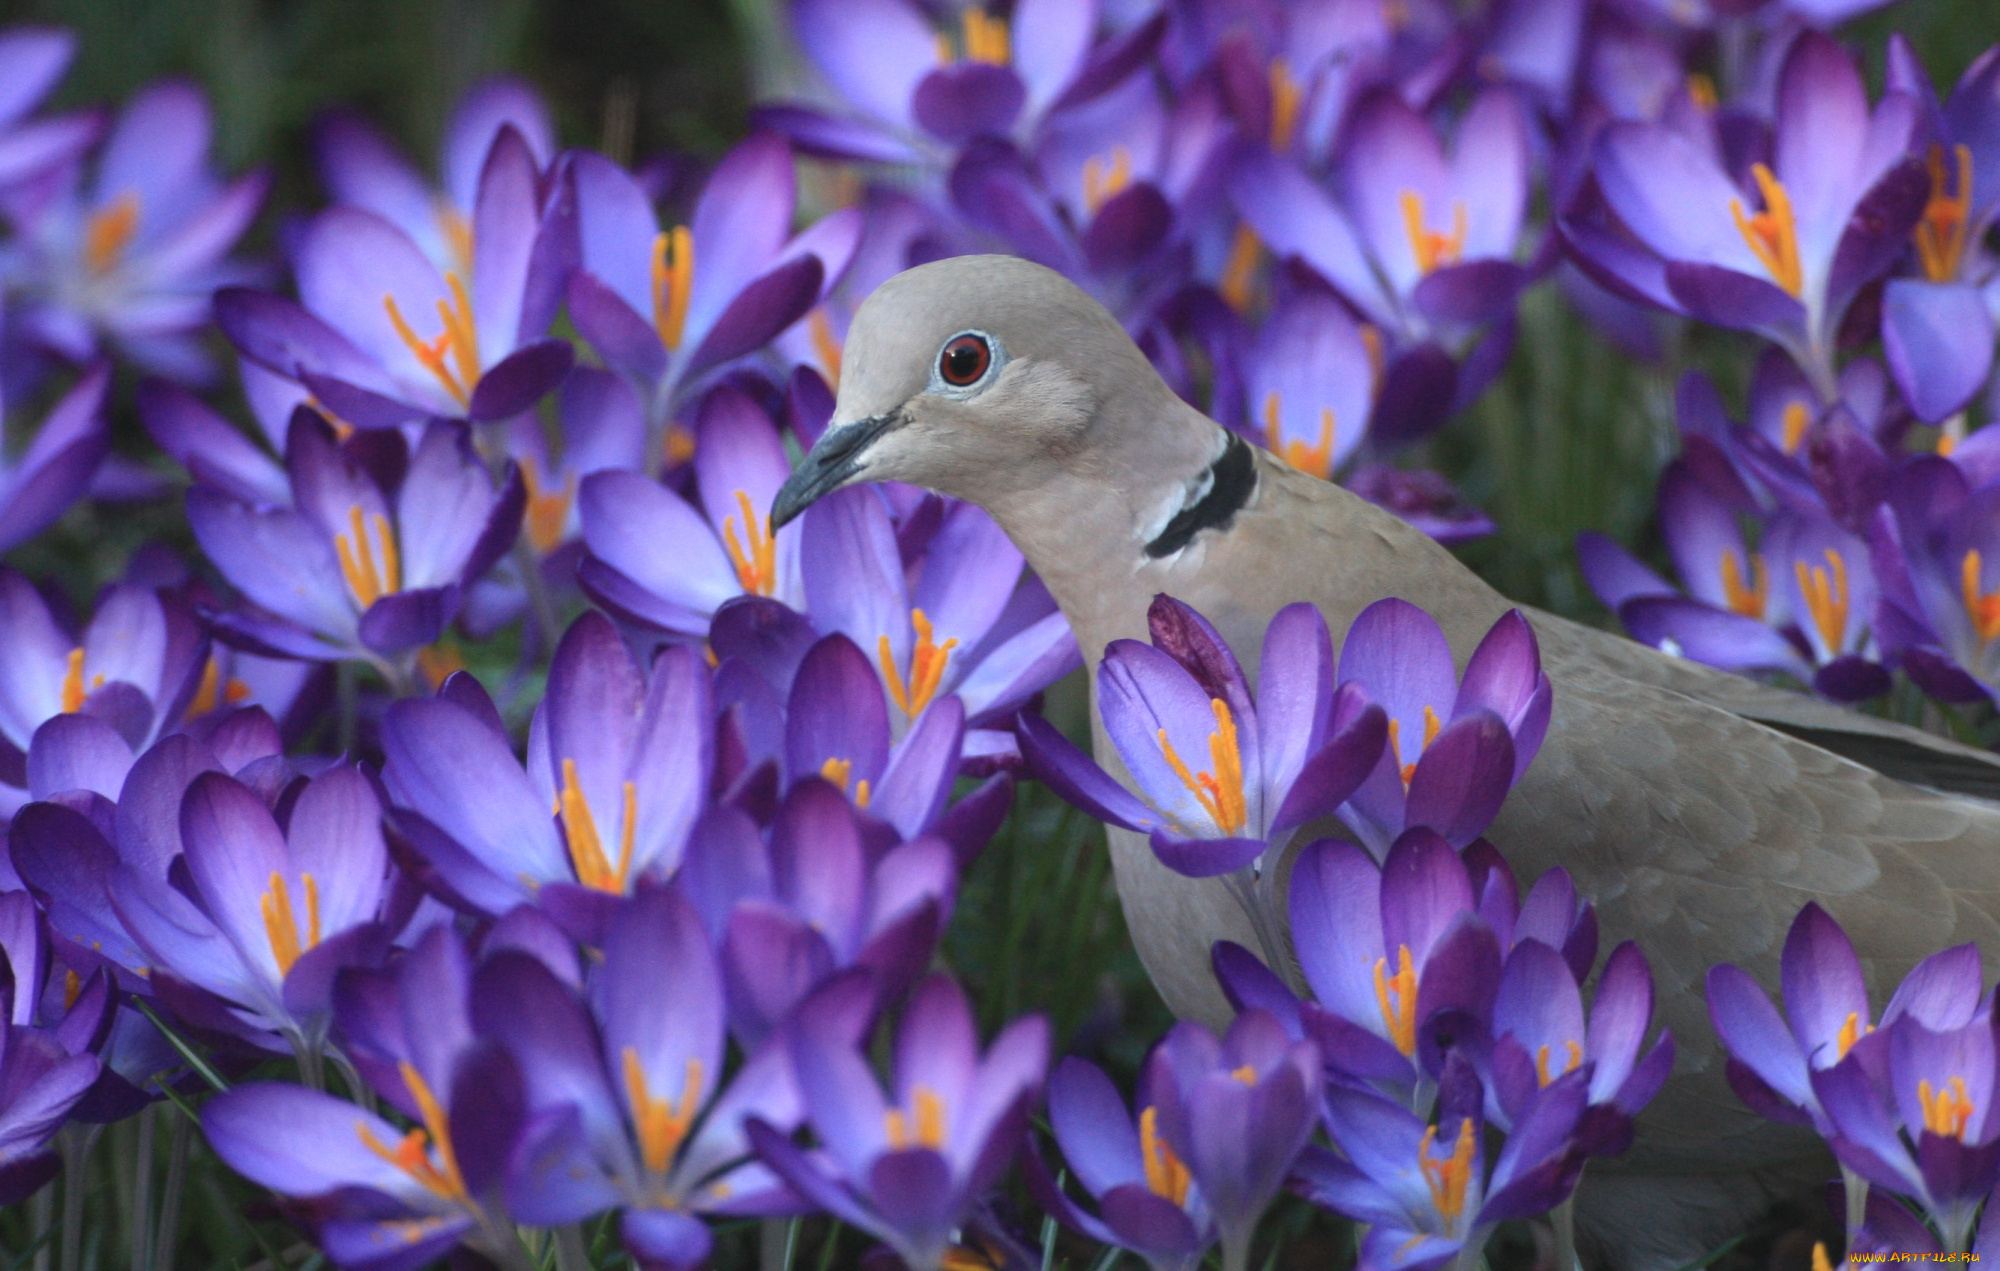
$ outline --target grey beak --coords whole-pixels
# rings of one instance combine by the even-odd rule
[[[818,441],[777,493],[770,514],[770,524],[773,531],[792,521],[816,500],[842,485],[860,469],[863,455],[878,437],[902,420],[898,411],[867,418],[829,429]]]

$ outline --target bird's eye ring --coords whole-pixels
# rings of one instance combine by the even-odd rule
[[[946,343],[940,353],[937,368],[940,379],[947,385],[958,388],[968,387],[976,383],[987,373],[993,362],[993,350],[987,338],[979,334],[967,333],[956,336]]]

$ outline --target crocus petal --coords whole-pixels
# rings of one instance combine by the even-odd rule
[[[1938,423],[1963,408],[1985,382],[1993,360],[1994,332],[1992,317],[1981,295],[1971,286],[1954,283],[1932,283],[1915,279],[1893,279],[1883,294],[1882,333],[1886,356],[1899,387],[1920,419],[1927,423]]]

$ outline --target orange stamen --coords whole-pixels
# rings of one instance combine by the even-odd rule
[[[1850,1012],[1839,1031],[1836,1040],[1837,1052],[1836,1059],[1843,1059],[1860,1037],[1874,1031],[1873,1024],[1862,1024],[1858,1012]]]
[[[685,225],[656,235],[653,248],[651,275],[655,328],[664,346],[670,351],[678,349],[683,336],[691,295],[692,272],[694,267],[691,233]]]
[[[307,934],[302,944],[286,881],[281,874],[275,871],[270,874],[270,887],[260,898],[260,908],[269,943],[281,975],[287,975],[302,953],[317,946],[321,933],[316,879],[309,872],[300,875],[308,921]]]
[[[1713,113],[1719,107],[1719,95],[1712,78],[1703,73],[1695,72],[1688,75],[1685,82],[1687,94],[1691,102],[1705,113]]]
[[[830,758],[822,764],[819,775],[833,784],[844,794],[848,793],[853,760],[843,758]],[[855,783],[853,799],[858,808],[867,809],[871,795],[870,782],[864,778]]]
[[[1322,408],[1320,415],[1320,430],[1317,442],[1309,444],[1302,438],[1284,439],[1282,433],[1280,393],[1272,391],[1267,394],[1264,404],[1264,418],[1271,449],[1297,469],[1331,479],[1331,465],[1337,434],[1336,418],[1331,408]]]
[[[892,698],[905,715],[913,718],[929,704],[941,684],[950,654],[960,643],[956,637],[949,638],[940,645],[935,643],[933,625],[921,609],[912,609],[912,624],[916,636],[908,677],[898,675],[889,638],[886,634],[878,638],[878,658]]]
[[[469,1203],[469,1194],[455,1157],[447,1115],[415,1067],[405,1060],[398,1066],[405,1084],[419,1108],[425,1128],[409,1130],[393,1149],[383,1145],[364,1122],[357,1122],[357,1132],[362,1142],[371,1152],[403,1172],[438,1197],[461,1203]],[[436,1144],[438,1162],[433,1164],[428,1146],[431,1141]]]
[[[1143,1110],[1139,1118],[1139,1132],[1147,1186],[1152,1193],[1183,1207],[1191,1184],[1191,1174],[1158,1131],[1156,1107],[1149,1106]]]
[[[1418,1152],[1418,1162],[1438,1214],[1452,1231],[1464,1211],[1476,1145],[1476,1132],[1471,1118],[1464,1118],[1450,1157],[1440,1161],[1432,1156],[1437,1126],[1426,1127]]]
[[[1011,41],[1009,28],[1005,19],[989,15],[981,8],[974,6],[965,9],[962,14],[963,42],[966,60],[1000,66],[1007,66],[1011,59]]]
[[[1768,166],[1758,163],[1753,166],[1753,175],[1766,209],[1753,215],[1747,215],[1741,199],[1731,198],[1731,211],[1741,235],[1777,285],[1795,298],[1802,295],[1804,282],[1794,215],[1787,191]]]
[[[547,479],[533,458],[529,457],[522,462],[521,471],[527,495],[523,518],[523,529],[537,555],[547,555],[562,544],[576,490],[575,473],[566,473],[561,487],[552,489],[546,485]]]
[[[637,821],[636,788],[632,781],[622,783],[623,803],[619,855],[616,865],[612,864],[579,781],[575,759],[565,758],[562,762],[563,783],[558,798],[559,815],[562,821],[573,866],[581,884],[593,889],[616,894],[624,891],[632,860]]]
[[[1978,549],[1969,549],[1963,559],[1961,573],[1964,605],[1982,644],[2000,638],[2000,592],[1983,591],[1981,584],[1983,565],[1982,555]]]
[[[1814,567],[1809,570],[1804,561],[1794,561],[1796,580],[1810,615],[1829,655],[1838,653],[1844,642],[1849,609],[1849,594],[1844,560],[1838,552],[1829,548],[1824,551],[1830,570]]]
[[[756,516],[749,494],[741,489],[734,491],[748,543],[739,544],[736,516],[725,516],[723,523],[724,544],[745,594],[768,597],[774,594],[776,586],[775,537],[769,526],[769,518]]]
[[[1735,550],[1725,548],[1720,559],[1720,572],[1726,601],[1730,611],[1761,621],[1766,611],[1769,591],[1769,581],[1765,562],[1760,553],[1750,553],[1751,582],[1747,587]]]
[[[1239,224],[1232,240],[1231,247],[1218,286],[1218,291],[1230,306],[1239,313],[1247,311],[1253,298],[1253,284],[1262,256],[1262,244],[1248,224]]]
[[[1269,91],[1271,103],[1270,120],[1270,144],[1273,150],[1283,151],[1290,147],[1300,115],[1303,98],[1303,88],[1290,72],[1288,63],[1283,57],[1272,60],[1268,73]]]
[[[1928,1080],[1919,1080],[1918,1095],[1924,1114],[1924,1129],[1941,1136],[1963,1139],[1975,1109],[1968,1096],[1963,1078],[1954,1076],[1944,1089],[1934,1091]]]
[[[1783,451],[1788,455],[1797,453],[1811,421],[1811,410],[1804,401],[1791,401],[1784,407],[1781,419],[1781,440]]]
[[[437,309],[443,330],[434,341],[426,341],[418,337],[403,315],[393,295],[385,294],[382,301],[395,332],[419,363],[430,372],[449,396],[461,407],[468,405],[471,389],[479,377],[479,362],[474,315],[465,288],[456,273],[447,273],[445,279],[450,295],[449,300],[438,300]]]
[[[1398,756],[1400,778],[1407,790],[1419,762],[1415,761],[1404,763],[1400,762],[1399,740],[1400,730],[1398,721],[1391,719],[1388,723],[1390,753]],[[1433,708],[1427,705],[1424,709],[1425,730],[1420,755],[1427,749],[1442,729],[1442,721]]]
[[[622,1063],[629,1108],[638,1136],[646,1169],[660,1174],[667,1169],[692,1126],[703,1089],[704,1067],[699,1058],[687,1058],[683,1087],[677,1104],[653,1097],[648,1087],[644,1071],[635,1048],[627,1045],[622,1051]]]
[[[363,509],[357,504],[350,507],[350,534],[337,535],[335,543],[344,578],[358,607],[364,611],[384,595],[393,594],[401,590],[399,550],[395,536],[386,518],[378,513],[366,518],[375,531],[372,545],[365,528]]]
[[[1952,192],[1942,146],[1934,143],[1927,154],[1931,189],[1929,199],[1914,233],[1915,245],[1926,277],[1933,282],[1947,282],[1955,278],[1968,240],[1972,191],[1972,156],[1968,145],[1959,144],[1953,147],[1956,171],[1956,193]]]
[[[79,645],[68,652],[65,672],[60,688],[61,713],[70,714],[80,711],[87,697],[84,675],[84,649]]]
[[[137,196],[126,192],[108,205],[100,208],[89,217],[85,227],[83,256],[87,270],[94,275],[106,274],[118,264],[136,232],[140,208]]]
[[[1537,1048],[1536,1067],[1539,1087],[1547,1087],[1556,1076],[1563,1075],[1579,1067],[1582,1060],[1582,1049],[1577,1041],[1566,1039],[1564,1044],[1567,1052],[1566,1064],[1561,1073],[1552,1075],[1549,1069],[1549,1047],[1546,1043]]]
[[[919,1084],[912,1091],[914,1116],[899,1108],[885,1110],[885,1129],[890,1148],[898,1151],[916,1147],[939,1150],[945,1145],[945,1118],[943,1100],[929,1087]],[[914,1120],[914,1136],[910,1131]]]
[[[1097,156],[1089,157],[1084,164],[1082,176],[1085,208],[1094,216],[1104,204],[1129,186],[1132,173],[1132,161],[1129,149],[1121,144],[1113,147],[1109,164]]]
[[[816,356],[830,386],[837,389],[839,384],[843,351],[841,343],[834,335],[829,317],[823,306],[814,310],[808,317],[808,330]]]
[[[1416,1018],[1418,979],[1408,945],[1398,945],[1398,970],[1392,975],[1387,974],[1387,958],[1377,959],[1374,969],[1374,980],[1380,1012],[1390,1038],[1403,1055],[1412,1056],[1416,1048]]]
[[[1425,220],[1425,205],[1422,195],[1413,190],[1405,189],[1399,193],[1399,202],[1407,235],[1419,272],[1427,275],[1439,267],[1456,263],[1461,257],[1467,230],[1467,213],[1463,203],[1455,200],[1452,207],[1452,229],[1447,233],[1428,230]]]
[[[1174,749],[1164,728],[1158,730],[1158,740],[1165,758],[1185,786],[1195,797],[1222,834],[1234,835],[1242,831],[1247,821],[1247,808],[1236,725],[1230,708],[1219,698],[1210,701],[1218,729],[1210,734],[1208,742],[1213,772],[1192,773]]]

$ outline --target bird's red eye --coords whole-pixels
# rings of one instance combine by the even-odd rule
[[[941,352],[938,365],[940,377],[951,386],[966,387],[978,382],[986,373],[992,362],[991,348],[984,337],[971,334],[956,336],[947,343]]]

